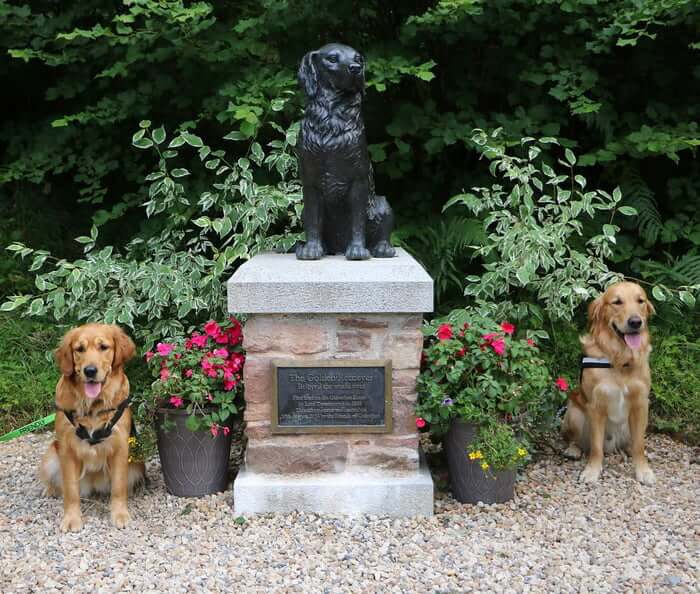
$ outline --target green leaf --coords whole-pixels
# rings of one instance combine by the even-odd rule
[[[143,120],[139,122],[139,127],[142,128],[149,128],[151,125],[151,121],[149,120]]]
[[[694,295],[688,291],[683,290],[678,294],[681,301],[690,307],[694,307],[696,302]]]
[[[155,143],[159,145],[163,143],[166,138],[166,134],[165,130],[163,126],[161,126],[153,131],[152,138]]]
[[[182,136],[187,143],[192,146],[196,148],[203,147],[204,144],[202,140],[199,136],[186,132],[182,132]]]
[[[176,148],[182,146],[185,142],[185,138],[181,135],[176,137],[169,143],[168,148]]]
[[[190,175],[190,173],[187,169],[181,168],[176,168],[171,171],[171,176],[175,178],[178,178]]]
[[[153,142],[148,138],[142,138],[138,140],[133,142],[132,145],[138,148],[143,149],[149,148],[153,146]]]
[[[576,164],[576,158],[574,154],[570,149],[566,148],[565,151],[565,157],[568,162],[572,166]]]
[[[638,211],[634,207],[628,206],[622,206],[618,208],[618,211],[622,214],[626,216],[634,216],[638,215]]]
[[[664,302],[666,299],[666,295],[665,293],[659,286],[655,285],[652,289],[652,294],[655,299],[660,302]]]

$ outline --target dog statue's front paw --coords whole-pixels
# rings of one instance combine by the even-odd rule
[[[80,513],[66,513],[62,521],[61,528],[63,532],[77,532],[81,530],[83,526],[82,519]]]
[[[387,241],[380,241],[372,248],[371,253],[373,257],[378,258],[391,258],[395,256],[396,252],[395,248]]]
[[[599,478],[602,471],[602,466],[598,465],[594,465],[588,464],[580,474],[579,481],[585,483],[593,483],[597,482]]]
[[[296,258],[302,260],[317,260],[322,258],[324,254],[323,248],[320,242],[314,241],[307,241],[306,243],[298,245],[296,249]]]
[[[346,259],[351,260],[364,260],[369,259],[371,255],[368,249],[362,244],[353,242],[347,247],[345,254]]]
[[[636,480],[645,485],[650,486],[654,484],[656,480],[654,472],[651,469],[647,464],[641,464],[634,467]]]
[[[127,510],[112,510],[111,515],[111,520],[113,525],[117,528],[121,529],[125,528],[128,524],[130,520],[130,516]]]

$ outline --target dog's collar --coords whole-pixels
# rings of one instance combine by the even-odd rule
[[[76,411],[64,409],[56,406],[56,409],[64,414],[68,420],[75,428],[75,433],[78,438],[87,442],[91,445],[99,444],[110,436],[114,427],[130,404],[131,395],[124,400],[115,408],[104,409],[100,411],[101,413],[115,411],[109,422],[104,426],[90,434],[86,428],[82,424],[76,423],[75,416]]]
[[[586,356],[582,356],[580,364],[580,376],[579,383],[581,382],[584,369],[594,368],[599,369],[611,369],[615,367],[608,359],[603,357],[599,358]],[[629,363],[625,363],[622,367],[630,367]]]

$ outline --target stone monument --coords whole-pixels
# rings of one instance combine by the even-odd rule
[[[397,516],[433,514],[433,485],[429,472],[421,463],[414,409],[422,343],[422,314],[433,310],[433,280],[411,256],[389,244],[394,215],[386,198],[375,194],[361,110],[364,81],[364,59],[355,49],[339,44],[329,44],[303,57],[298,78],[308,99],[298,144],[304,203],[303,219],[306,241],[297,245],[296,254],[260,254],[239,268],[228,283],[228,312],[248,314],[243,341],[248,356],[244,367],[247,447],[244,465],[234,483],[234,510],[239,514],[300,511],[335,513],[368,513]]]
[[[433,508],[433,482],[421,460],[414,411],[422,342],[422,314],[433,309],[433,281],[412,257],[398,248],[396,257],[357,263],[338,255],[311,262],[297,260],[293,254],[262,254],[242,265],[228,282],[228,311],[248,314],[243,338],[247,356],[244,370],[246,411],[244,416],[248,441],[244,465],[234,483],[235,514],[300,511],[330,513],[368,513],[394,516],[431,515]]]

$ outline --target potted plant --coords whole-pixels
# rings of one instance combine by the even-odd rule
[[[245,358],[241,348],[242,336],[241,325],[234,317],[224,324],[211,321],[189,335],[177,337],[158,343],[155,351],[146,353],[146,360],[155,378],[149,393],[140,406],[140,417],[151,417],[155,422],[157,445],[167,489],[170,493],[180,496],[199,496],[225,490],[228,479],[228,464],[231,445],[233,419],[238,410],[236,402],[242,391],[242,371]]]
[[[566,382],[562,377],[555,381],[549,372],[533,338],[516,338],[514,325],[507,322],[497,323],[482,312],[470,309],[453,312],[448,319],[429,328],[430,335],[423,353],[422,368],[418,381],[417,427],[427,427],[434,434],[443,438],[453,494],[461,502],[498,503],[513,498],[516,469],[528,459],[532,438],[541,428],[549,426],[565,397]]]

